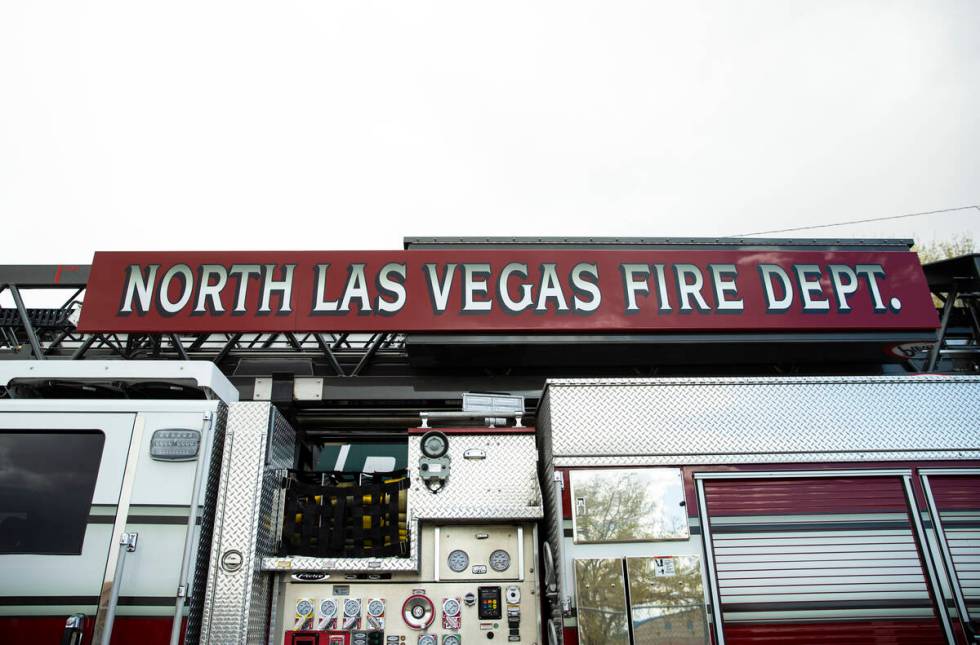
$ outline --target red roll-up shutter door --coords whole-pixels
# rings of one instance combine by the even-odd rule
[[[944,632],[936,614],[907,505],[902,479],[897,476],[706,480],[704,488],[727,645],[793,643],[922,645],[945,643]]]

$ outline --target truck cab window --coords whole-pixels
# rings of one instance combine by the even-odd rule
[[[104,441],[103,433],[96,431],[71,432],[23,431],[0,431],[0,554],[81,554],[89,514],[99,469]]]

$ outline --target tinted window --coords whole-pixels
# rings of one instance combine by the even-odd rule
[[[102,432],[1,431],[0,436],[0,553],[80,554],[98,473],[104,441]]]
[[[328,443],[318,447],[315,460],[317,471],[339,471],[352,473],[371,472],[391,472],[407,468],[408,445],[406,441],[396,443],[388,442]]]

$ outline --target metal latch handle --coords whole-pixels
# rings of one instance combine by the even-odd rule
[[[85,614],[80,613],[71,614],[67,619],[61,641],[61,645],[81,645],[84,632]]]

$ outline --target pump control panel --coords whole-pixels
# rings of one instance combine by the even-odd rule
[[[283,577],[282,601],[284,645],[472,645],[486,641],[538,644],[540,640],[540,602],[534,552],[534,525],[496,525],[429,527],[423,534],[423,543],[432,545],[432,551],[420,553],[421,569],[419,573],[399,572],[368,579],[337,576],[336,583],[328,579],[309,582]],[[472,572],[472,560],[465,573],[453,571],[448,562],[460,559],[451,555],[457,549],[487,563],[487,573]],[[509,555],[506,567],[498,562],[498,571],[494,572],[492,553],[505,549]],[[453,535],[447,542],[447,529]]]
[[[293,603],[292,615],[301,615],[301,619],[287,626],[282,643],[286,645],[472,645],[479,641],[493,640],[507,642],[539,643],[533,635],[539,633],[536,619],[539,599],[534,578],[501,584],[447,583],[428,581],[350,583],[350,591],[379,602],[372,608],[377,612],[381,610],[382,603],[393,610],[380,622],[373,622],[370,603],[362,602],[362,615],[342,617],[350,624],[360,626],[347,629],[338,624],[332,629],[319,630],[308,625],[325,624],[319,621],[311,623],[303,614],[311,605],[337,602],[328,595],[334,593],[330,583],[287,583],[285,595],[287,603]],[[464,599],[471,593],[476,601],[468,605]]]

